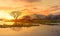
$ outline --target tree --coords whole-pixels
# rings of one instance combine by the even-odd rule
[[[21,14],[21,12],[19,11],[14,11],[9,14],[14,17],[15,21],[14,21],[15,23],[12,25],[19,25],[17,23],[19,22],[15,22],[17,21],[17,19]]]
[[[16,20],[21,14],[22,13],[18,11],[14,11],[9,14],[14,17]]]

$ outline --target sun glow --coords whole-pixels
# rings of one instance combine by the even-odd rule
[[[8,15],[10,14],[5,12],[5,11],[0,11],[0,18],[9,19],[7,20],[14,19],[11,15]]]

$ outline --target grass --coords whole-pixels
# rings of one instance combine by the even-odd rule
[[[35,23],[44,24],[49,25],[57,25],[53,23],[60,23],[60,20],[36,20],[32,22]],[[51,24],[51,23],[52,23],[53,24]]]
[[[37,23],[60,23],[60,20],[37,20],[39,21],[34,21]]]

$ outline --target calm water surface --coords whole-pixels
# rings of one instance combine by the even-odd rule
[[[27,27],[18,27],[6,28],[0,28],[0,36],[60,36],[60,25],[51,26],[47,25],[39,25],[41,26],[37,26]]]

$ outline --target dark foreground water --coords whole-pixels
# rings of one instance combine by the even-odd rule
[[[60,25],[48,26],[50,25],[39,25],[41,26],[37,26],[27,27],[18,27],[6,28],[0,28],[0,36],[60,36]]]

